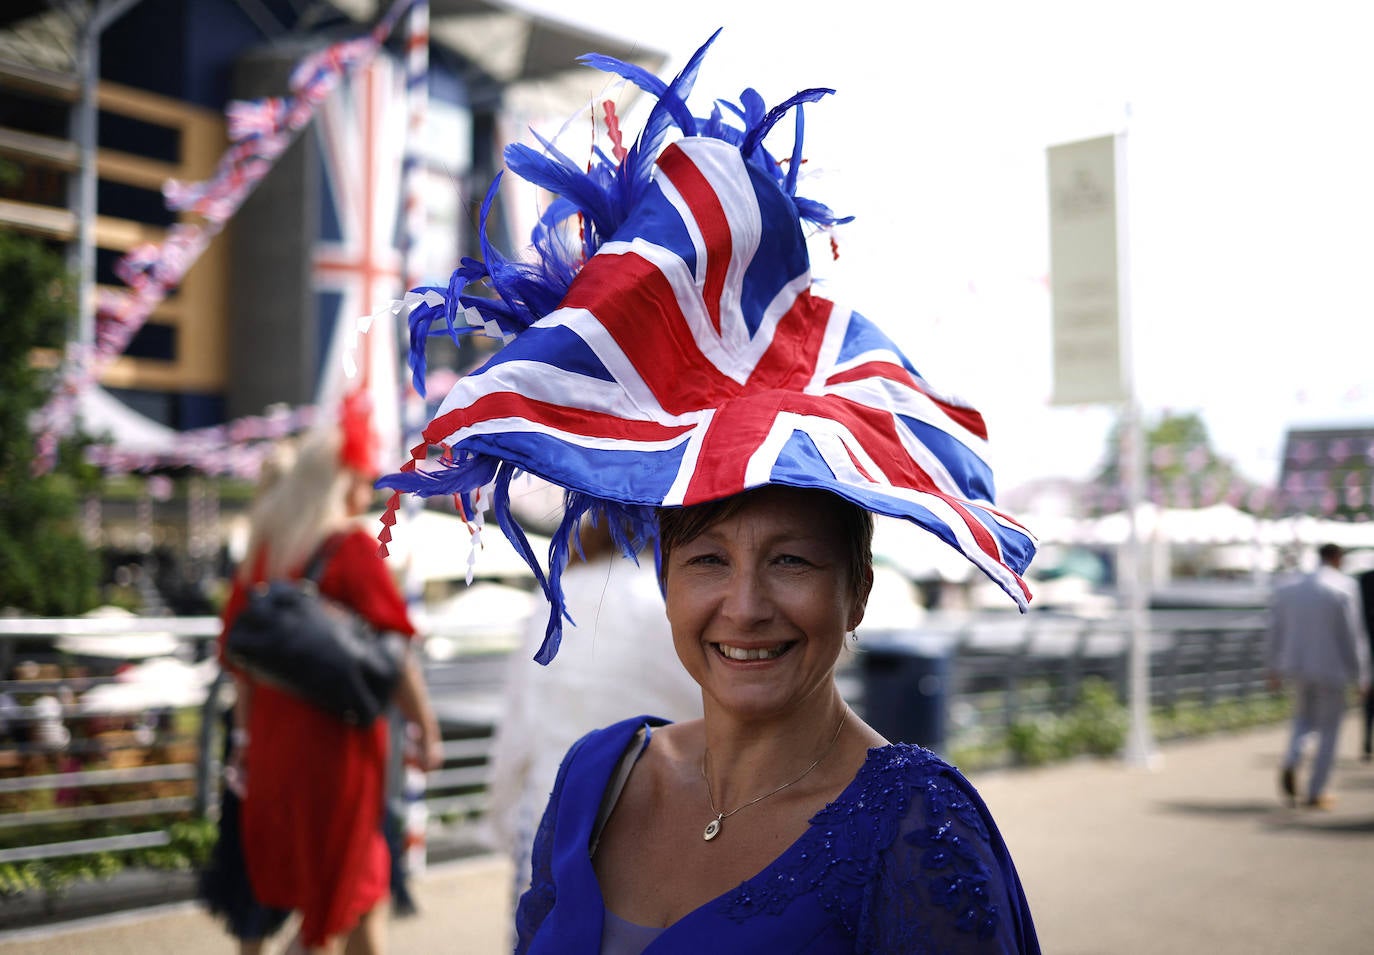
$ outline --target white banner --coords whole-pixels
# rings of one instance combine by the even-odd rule
[[[1128,398],[1123,372],[1121,287],[1118,254],[1117,135],[1049,147],[1047,151],[1048,166],[1053,362],[1053,405],[1120,402]]]

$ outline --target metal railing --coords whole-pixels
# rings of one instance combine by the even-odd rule
[[[0,756],[0,864],[168,845],[170,837],[164,820],[206,813],[211,771],[205,756],[211,752],[208,721],[197,717],[184,729],[176,725],[175,710],[203,713],[212,698],[206,694],[189,706],[122,706],[107,709],[89,703],[106,687],[119,687],[124,681],[112,671],[129,661],[102,655],[100,643],[153,637],[160,648],[185,663],[203,658],[220,627],[217,618],[132,617],[103,618],[0,618]],[[136,831],[91,835],[90,831],[111,825]]]
[[[861,637],[859,660],[846,698],[873,722],[919,727],[941,747],[987,742],[1019,725],[1045,716],[1062,716],[1076,707],[1089,680],[1108,685],[1122,705],[1128,703],[1130,623],[1120,616],[1084,617],[1055,613],[1035,613],[1024,615],[932,615],[907,634],[883,633],[867,647]],[[1266,611],[1258,609],[1151,610],[1147,632],[1151,708],[1164,714],[1181,707],[1207,710],[1227,701],[1272,700],[1265,661]],[[939,685],[939,701],[893,703],[894,686],[913,684],[930,673]],[[875,700],[864,699],[868,688],[880,694]],[[930,709],[937,704],[947,709],[937,715]]]
[[[1095,678],[1110,682],[1123,702],[1127,697],[1130,630],[1127,620],[1113,617],[1098,619],[1051,615],[1026,621],[1019,639],[989,646],[976,627],[962,627],[954,654],[955,697],[999,691],[1009,699],[1003,709],[1008,723],[1024,714],[1027,704],[1017,699],[1032,684],[1051,691],[1041,695],[1040,709],[1059,713],[1076,703],[1084,679]],[[1151,611],[1149,638],[1151,705],[1169,707],[1188,700],[1209,706],[1227,697],[1243,698],[1264,689],[1267,673],[1264,660],[1266,619],[1262,611],[1205,610],[1197,611]]]
[[[182,660],[205,659],[220,626],[217,619],[157,617],[120,620],[0,619],[0,658],[14,661],[3,675],[26,677],[0,681],[0,692],[10,698],[0,733],[0,863],[167,845],[169,820],[213,816],[219,800],[222,713],[229,700],[222,674],[212,679],[201,697],[169,714],[163,705],[138,712],[102,713],[83,703],[95,688],[119,680],[83,670],[57,648],[61,636],[158,632],[174,634]],[[950,680],[945,697],[969,719],[1009,725],[1037,712],[1061,712],[1072,706],[1085,679],[1106,679],[1125,699],[1129,632],[1122,621],[1046,614],[991,614],[960,617],[927,616],[912,633],[948,655]],[[1152,703],[1163,707],[1189,700],[1203,706],[1264,690],[1264,617],[1259,611],[1155,611],[1150,617]],[[444,729],[444,765],[427,776],[426,804],[435,827],[471,826],[485,810],[493,730],[499,718],[507,657],[497,653],[426,665],[426,678]],[[840,671],[841,691],[862,713],[865,702],[860,650]],[[55,718],[61,720],[68,737],[42,735]],[[104,823],[134,830],[110,834],[98,831]],[[53,645],[44,662],[26,667],[23,659],[44,660],[44,644]]]

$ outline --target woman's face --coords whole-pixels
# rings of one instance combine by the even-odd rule
[[[826,493],[771,486],[752,494],[741,510],[709,526],[696,537],[674,546],[664,567],[667,611],[679,657],[710,699],[742,716],[774,716],[784,714],[832,685],[833,673],[846,633],[861,621],[868,584],[850,580],[848,539],[841,519]]]

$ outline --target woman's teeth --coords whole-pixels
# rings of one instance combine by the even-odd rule
[[[758,647],[750,648],[736,647],[723,644],[716,644],[720,653],[729,659],[741,661],[766,660],[779,657],[791,647],[792,643],[784,643],[771,647]]]

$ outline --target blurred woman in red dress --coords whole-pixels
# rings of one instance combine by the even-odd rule
[[[292,951],[338,953],[346,942],[350,955],[382,952],[385,935],[384,901],[389,893],[390,860],[382,829],[388,733],[384,718],[366,727],[352,726],[283,691],[236,672],[235,747],[229,770],[244,788],[241,823],[245,859],[254,894],[263,905],[298,911],[302,923]],[[403,597],[378,553],[374,532],[353,522],[372,503],[375,457],[365,416],[345,401],[344,428],[319,431],[304,442],[294,468],[255,506],[249,548],[224,615],[226,631],[243,605],[248,587],[265,579],[300,576],[321,546],[330,553],[318,580],[319,592],[348,606],[379,629],[414,635]],[[418,664],[410,654],[397,690],[396,705],[419,729],[420,762],[428,769],[440,765],[440,737]]]

